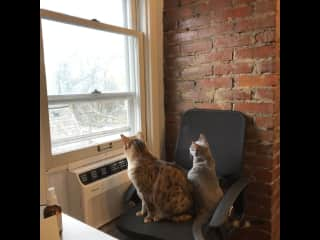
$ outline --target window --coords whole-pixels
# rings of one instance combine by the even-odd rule
[[[79,0],[62,0],[58,1],[40,0],[40,6],[42,47],[41,51],[43,75],[41,77],[46,95],[47,105],[45,106],[47,113],[52,157],[85,149],[94,149],[97,153],[103,149],[115,148],[116,144],[106,145],[111,148],[104,148],[99,145],[119,141],[119,133],[133,135],[138,131],[144,131],[145,127],[144,114],[144,93],[143,80],[144,73],[142,51],[142,33],[134,30],[135,1],[125,0],[94,0],[89,1]]]
[[[40,0],[40,8],[69,15],[86,19],[90,20],[97,19],[101,22],[117,26],[127,28],[132,27],[133,23],[133,19],[132,15],[135,13],[130,10],[135,6],[135,2],[131,0],[93,0],[87,1],[89,0]]]

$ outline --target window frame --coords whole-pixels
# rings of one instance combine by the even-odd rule
[[[45,146],[47,154],[46,169],[64,165],[69,163],[96,156],[98,155],[102,158],[111,157],[122,153],[122,146],[120,139],[112,142],[112,151],[101,152],[97,150],[99,145],[102,149],[111,142],[108,142],[71,151],[64,153],[53,155],[51,151],[51,142],[49,122],[48,103],[52,101],[59,102],[67,101],[70,102],[71,98],[75,101],[86,98],[95,99],[118,98],[125,99],[130,98],[134,101],[139,101],[139,104],[133,104],[131,105],[140,107],[134,112],[139,113],[140,111],[141,130],[146,137],[146,115],[145,111],[146,107],[145,96],[146,92],[145,85],[144,48],[144,35],[143,33],[133,29],[125,28],[89,20],[60,13],[44,9],[40,9],[40,89],[40,120],[43,126],[41,132],[46,140]],[[114,33],[135,37],[137,41],[138,48],[137,55],[137,71],[136,75],[139,86],[139,91],[135,92],[136,96],[132,93],[109,93],[89,96],[89,95],[64,96],[48,96],[47,93],[44,60],[44,55],[41,24],[41,19],[46,19],[78,26]],[[132,19],[131,24],[135,26],[136,11],[134,11],[136,2],[132,1],[131,5]]]

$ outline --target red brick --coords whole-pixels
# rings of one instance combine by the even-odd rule
[[[225,20],[229,18],[241,18],[250,16],[253,12],[253,8],[250,6],[241,6],[239,7],[238,7],[226,9],[223,11],[222,11],[219,9],[218,8],[215,12],[214,19],[217,20]]]
[[[177,135],[178,135],[178,131],[177,124],[167,124],[166,127],[166,129],[170,131],[167,131],[167,136],[170,139],[176,139]]]
[[[273,130],[264,130],[253,128],[248,128],[247,131],[247,138],[250,139],[255,139],[259,141],[267,142],[271,143],[272,142],[274,133]]]
[[[258,89],[256,90],[254,98],[256,99],[263,100],[274,100],[274,89],[272,88],[265,88],[263,89]]]
[[[271,196],[272,194],[272,185],[259,182],[253,182],[249,184],[247,189],[248,193],[249,195],[249,193],[261,195],[267,196]]]
[[[186,90],[181,92],[181,97],[183,101],[188,101],[192,102],[196,99],[198,101],[203,100],[210,99],[210,95],[209,97],[205,94],[201,93],[197,88],[197,90],[193,89],[188,89]]]
[[[262,75],[264,76],[259,75],[257,76],[245,75],[243,76],[235,77],[235,80],[236,86],[241,87],[268,87],[275,86],[279,80],[279,76],[277,75]]]
[[[211,51],[212,47],[212,41],[210,40],[203,40],[201,41],[197,41],[189,44],[185,44],[181,46],[181,51],[183,55],[189,55],[197,53],[206,52],[207,52]]]
[[[197,57],[197,62],[200,63],[208,63],[214,61],[222,61],[220,62],[232,60],[232,56],[233,50],[232,48],[228,48],[230,49],[225,49],[221,51],[214,51],[207,54],[202,54]]]
[[[260,221],[262,221],[258,224],[252,224],[250,228],[252,231],[256,231],[271,232],[272,227],[271,225],[271,221],[269,219],[265,219],[259,218]],[[257,220],[257,218],[253,216],[254,217],[251,217],[247,215],[243,216],[252,223],[256,220]]]
[[[165,119],[167,124],[169,124],[169,123],[174,125],[177,126],[179,125],[181,119],[179,115],[177,114],[172,113],[170,114],[166,114],[166,115]]]
[[[222,9],[227,7],[231,7],[232,5],[232,0],[209,0],[209,6],[210,10]]]
[[[257,64],[258,72],[262,74],[265,73],[276,73],[276,65],[275,61],[271,60],[272,61],[268,61],[260,62]]]
[[[200,16],[207,15],[208,15],[210,10],[208,6],[208,2],[203,2],[199,4],[193,6],[193,15],[197,16],[202,15]]]
[[[239,5],[242,4],[246,4],[254,2],[256,2],[256,0],[233,0],[233,6]]]
[[[181,8],[177,8],[166,10],[165,9],[165,13],[168,18],[176,19],[177,20],[181,19],[188,18],[192,17],[193,13],[191,8],[189,7],[179,7]]]
[[[178,69],[172,68],[168,69],[170,68],[166,68],[165,70],[165,74],[166,80],[170,80],[175,79],[180,77],[180,71]]]
[[[276,55],[275,46],[263,46],[259,47],[251,48],[246,48],[236,49],[235,54],[235,59],[252,59],[257,58],[255,59],[263,58],[267,58],[272,57]]]
[[[166,61],[169,66],[175,68],[183,67],[193,65],[195,61],[194,58],[194,56],[186,56],[182,57],[170,58]]]
[[[253,202],[247,202],[246,213],[247,215],[252,216],[260,217],[264,219],[269,219],[271,216],[271,209],[265,207],[261,205],[259,205]],[[262,238],[251,238],[248,236],[247,236],[246,240],[251,239],[258,239],[260,240]],[[269,237],[268,240],[270,240]]]
[[[247,90],[239,89],[225,89],[221,88],[216,91],[214,97],[215,102],[217,101],[221,102],[222,101],[229,101],[250,100],[251,98],[251,91],[246,89]]]
[[[245,162],[248,166],[262,167],[267,168],[271,168],[273,165],[273,159],[267,156],[256,156],[256,155],[254,156],[246,157]]]
[[[186,18],[191,17],[193,16],[193,12],[192,8],[191,8],[187,6],[188,7],[181,7],[177,9],[179,10],[175,11],[175,14],[177,14],[179,18]]]
[[[279,42],[280,42],[280,0],[277,0],[276,7],[276,41]]]
[[[280,143],[278,142],[274,144],[273,153],[275,154],[279,152],[280,150]]]
[[[173,8],[178,7],[179,3],[180,0],[167,0],[165,1],[164,2],[164,9]]]
[[[173,32],[168,34],[168,38],[167,39],[168,43],[175,42],[181,42],[193,40],[197,38],[197,32],[195,31],[186,31],[188,32],[183,32],[177,33]]]
[[[236,103],[235,106],[235,110],[239,111],[255,113],[273,113],[273,110],[274,108],[272,103]]]
[[[178,25],[178,19],[176,17],[172,17],[166,12],[164,12],[163,17],[164,32],[167,32],[168,31],[177,29]]]
[[[170,104],[175,103],[181,101],[180,93],[176,91],[169,89],[171,90],[167,90],[165,93],[165,100],[166,104]]]
[[[248,45],[252,42],[251,36],[250,35],[246,35],[244,36],[239,36],[221,37],[217,37],[214,42],[214,47],[218,48],[229,47],[247,46]]]
[[[253,65],[250,63],[238,63],[236,64],[222,64],[214,66],[214,74],[217,75],[224,75],[234,73],[234,74],[247,73],[251,73],[253,69]]]
[[[265,0],[263,1],[257,1],[255,7],[256,5],[255,9],[255,13],[258,14],[264,14],[270,12],[275,12],[276,10],[276,5],[275,0]]]
[[[170,81],[170,84],[166,84],[166,88],[167,88],[172,91],[184,91],[189,90],[194,88],[194,81]]]
[[[280,163],[280,154],[278,151],[277,155],[275,152],[273,159],[273,164],[274,166],[278,166]]]
[[[214,74],[217,75],[222,75],[231,74],[232,72],[232,65],[230,64],[218,64],[220,65],[215,65],[214,68]]]
[[[224,22],[226,23],[216,23],[211,26],[213,27],[205,28],[197,30],[198,32],[198,37],[201,38],[216,36],[222,34],[226,33],[231,32],[233,28],[233,24],[229,22]]]
[[[271,156],[273,153],[273,145],[271,144],[258,144],[257,143],[255,152],[258,154],[269,156]]]
[[[257,127],[264,128],[273,128],[274,123],[273,125],[274,119],[271,117],[256,117],[255,119],[255,123]]]
[[[180,53],[180,46],[178,45],[174,45],[176,46],[168,46],[166,49],[165,53],[166,57],[175,57],[179,55]]]
[[[195,106],[196,108],[205,109],[216,109],[227,110],[231,110],[231,104],[226,103],[224,104],[220,104],[204,103],[196,103]]]
[[[275,71],[276,73],[280,73],[280,60],[278,56],[276,59],[276,63],[274,64],[276,64],[275,69],[276,67]]]
[[[279,176],[280,178],[280,166],[277,167],[272,170],[272,180],[277,179]]]
[[[248,193],[247,195],[246,193],[246,200],[250,202],[255,202],[256,204],[265,206],[267,208],[271,208],[272,202],[272,198],[270,196],[266,196],[262,195],[252,194]]]
[[[193,106],[192,102],[179,102],[181,103],[170,104],[166,107],[166,111],[169,112],[183,112],[187,110],[192,108]]]
[[[268,30],[257,34],[255,37],[255,38],[258,44],[259,43],[263,43],[274,42],[275,40],[275,31],[273,30]]]
[[[183,28],[181,29],[188,28],[194,28],[199,27],[204,25],[208,25],[210,22],[210,20],[208,16],[199,16],[201,17],[196,17],[180,21],[179,24],[179,28]]]
[[[274,134],[273,130],[263,131],[264,130],[260,131],[259,129],[258,136],[259,140],[263,142],[267,142],[272,143],[274,135]]]
[[[263,29],[269,27],[274,27],[275,25],[275,16],[271,15],[268,15],[268,16],[252,18],[253,19],[246,19],[237,21],[234,28],[235,32],[243,32],[255,30],[259,29]]]
[[[212,66],[210,65],[199,65],[199,66],[187,68],[182,71],[181,76],[184,80],[203,78],[201,77],[212,75]]]
[[[247,73],[251,73],[253,69],[253,65],[250,63],[236,63],[238,64],[233,64],[232,67],[232,73],[237,74]]]
[[[229,77],[219,77],[215,78],[202,80],[197,81],[197,87],[204,88],[231,88],[232,86],[232,79]]]
[[[191,4],[192,3],[198,1],[196,0],[180,0],[180,4],[183,5]],[[169,1],[171,0],[166,0]]]

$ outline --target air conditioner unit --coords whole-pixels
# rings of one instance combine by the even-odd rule
[[[114,158],[104,160],[93,164],[73,169],[69,169],[68,174],[68,189],[69,209],[68,214],[92,226],[97,228],[111,221],[119,216],[122,212],[124,208],[123,201],[123,197],[124,193],[128,188],[130,184],[127,173],[127,159],[122,155]]]

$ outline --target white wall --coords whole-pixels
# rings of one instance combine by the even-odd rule
[[[42,126],[41,122],[42,118],[40,116],[40,203],[45,203],[46,201],[46,194],[47,184],[47,180],[45,172],[46,169],[45,164],[45,157],[46,157],[44,145],[44,141],[43,134],[41,134],[42,130]]]
[[[62,208],[64,212],[68,212],[68,197],[67,178],[67,170],[63,170],[52,173],[48,173],[48,187],[55,187],[57,197],[58,201]]]
[[[40,159],[40,203],[45,203],[46,199],[46,193],[45,195],[46,187],[46,178],[45,174],[44,161],[41,161]],[[41,152],[42,152],[40,149],[40,155],[42,155]],[[41,157],[40,158],[41,160]]]

